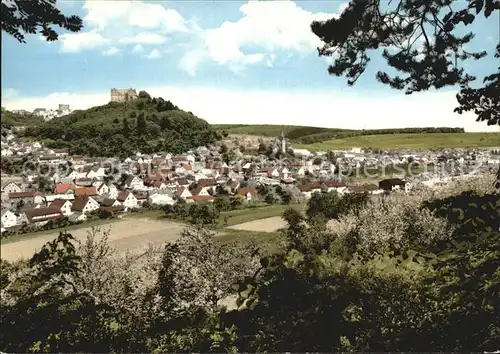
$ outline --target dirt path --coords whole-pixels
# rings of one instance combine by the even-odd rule
[[[275,232],[282,228],[286,227],[287,225],[286,221],[280,216],[275,216],[277,217],[272,217],[256,220],[235,225],[228,227],[230,229],[249,231],[260,232]]]
[[[109,224],[100,226],[101,230],[110,230],[108,238],[109,244],[116,247],[120,252],[141,250],[151,244],[161,244],[167,242],[173,241],[178,238],[185,225],[168,221],[161,221],[144,218],[136,218],[132,219],[127,219]],[[52,240],[57,237],[59,232],[44,235],[1,245],[1,258],[10,261],[15,261],[24,258],[29,258],[43,246],[47,242]],[[77,240],[82,241],[87,237],[87,232],[92,228],[88,227],[69,231]]]

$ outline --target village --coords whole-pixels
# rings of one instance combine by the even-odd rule
[[[340,195],[347,193],[366,193],[373,195],[395,192],[410,193],[413,186],[421,183],[430,187],[443,185],[452,180],[495,171],[500,161],[500,149],[444,149],[440,151],[374,151],[369,149],[355,148],[348,150],[315,153],[302,149],[292,149],[283,134],[279,138],[266,141],[273,151],[292,151],[293,156],[273,160],[264,154],[248,155],[233,147],[230,161],[222,161],[222,150],[227,151],[227,145],[202,146],[181,155],[160,152],[150,155],[138,153],[123,160],[115,158],[100,158],[71,155],[64,149],[50,149],[37,142],[20,142],[11,131],[2,135],[2,161],[1,215],[2,233],[13,230],[34,231],[50,222],[57,228],[63,219],[71,223],[82,223],[93,217],[111,217],[119,214],[173,205],[179,202],[192,203],[214,202],[219,194],[239,196],[243,204],[256,202],[277,203],[303,202],[316,192],[336,191]],[[22,169],[7,176],[5,169],[16,163]],[[275,196],[268,196],[270,187]],[[288,194],[286,198],[279,198],[284,193]]]

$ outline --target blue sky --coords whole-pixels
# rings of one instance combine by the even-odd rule
[[[317,57],[316,48],[321,42],[310,32],[309,25],[313,19],[325,19],[340,13],[346,2],[332,1],[192,1],[188,0],[163,2],[86,0],[58,2],[58,6],[67,14],[79,14],[84,20],[84,30],[76,34],[62,32],[58,42],[48,43],[36,35],[28,36],[28,44],[20,44],[2,32],[2,105],[8,108],[52,108],[58,103],[69,103],[77,109],[107,103],[110,87],[145,89],[162,96],[212,122],[259,123],[268,122],[326,126],[375,128],[379,127],[439,125],[462,126],[474,118],[452,114],[455,103],[453,90],[410,96],[389,89],[376,82],[374,73],[385,67],[383,60],[374,56],[368,70],[353,89],[346,86],[346,79],[330,77],[327,73],[327,59]],[[478,38],[469,49],[485,49],[491,52],[498,40],[498,18],[486,21],[481,19],[473,25]],[[499,64],[492,57],[468,64],[470,70],[480,78],[494,71]],[[437,103],[438,120],[419,118],[431,114]],[[472,130],[488,130],[484,125],[472,124]],[[401,110],[408,113],[405,119],[401,119]]]

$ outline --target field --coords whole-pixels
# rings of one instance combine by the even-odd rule
[[[219,227],[231,227],[235,225],[251,222],[257,220],[265,219],[273,217],[280,217],[286,209],[291,207],[301,211],[304,210],[304,205],[300,204],[292,204],[290,205],[274,205],[248,209],[234,210],[226,212],[222,212],[219,217],[219,221],[218,223]],[[248,231],[254,231],[253,229]],[[224,222],[226,219],[227,223]]]
[[[145,247],[150,243],[155,244],[167,242],[174,240],[178,237],[185,225],[171,222],[154,220],[147,218],[140,219],[136,218],[132,219],[124,219],[110,224],[100,225],[101,230],[110,230],[109,239],[110,245],[117,247],[117,250],[122,252],[139,250]],[[28,258],[36,252],[47,242],[52,240],[57,237],[59,231],[55,231],[51,233],[41,234],[35,237],[29,237],[13,242],[3,243],[1,249],[1,258],[9,261],[13,261],[24,258]],[[72,235],[79,241],[85,240],[90,227],[80,228],[76,230],[69,230]]]
[[[102,222],[78,225],[78,228],[67,228],[69,232],[79,241],[84,241],[93,226],[98,226],[103,230],[109,230],[109,244],[117,248],[119,252],[132,252],[139,251],[151,244],[161,244],[167,242],[175,241],[186,226],[184,223],[163,218],[163,212],[152,211],[150,212],[132,214],[122,219],[111,220],[99,220]],[[277,230],[285,225],[280,216],[289,206],[302,210],[304,205],[296,204],[294,205],[275,205],[251,209],[236,210],[222,213],[218,227],[214,230],[221,242],[247,241],[254,240],[264,248],[274,247],[274,241],[278,234]],[[12,237],[2,241],[1,250],[1,258],[10,261],[29,258],[47,242],[53,240],[61,230],[51,230]],[[223,226],[224,217],[228,223]]]
[[[221,131],[223,130],[230,134],[241,135],[252,135],[266,137],[279,137],[281,133],[282,127],[281,125],[252,125],[216,124],[211,126],[217,130]],[[333,132],[348,131],[343,129],[326,128],[303,126],[288,126],[284,126],[286,136],[290,139],[301,137],[308,135],[329,132]]]
[[[230,229],[237,230],[241,230],[253,232],[276,232],[283,228],[287,225],[284,219],[280,216],[275,216],[273,217],[268,217],[268,218],[251,221],[246,222],[239,224],[234,225],[229,227]]]
[[[357,147],[371,147],[388,149],[393,148],[411,148],[416,149],[449,147],[450,148],[473,147],[493,147],[500,146],[500,133],[474,133],[452,132],[442,132],[441,128],[426,128],[430,129],[438,129],[439,132],[415,132],[416,128],[409,128],[404,131],[393,129],[374,130],[372,135],[365,135],[370,131],[359,131],[359,136],[332,139],[332,135],[343,134],[356,134],[356,130],[299,126],[284,126],[286,137],[293,142],[293,147],[319,151]],[[221,125],[213,125],[214,129],[228,132],[230,136],[239,137],[243,136],[250,137],[275,138],[281,135],[282,125],[241,125],[223,124]]]
[[[500,133],[434,133],[430,134],[395,134],[373,135],[359,136],[348,138],[331,140],[312,144],[293,144],[294,148],[301,148],[313,151],[324,151],[349,148],[354,147],[368,147],[386,149],[405,148],[418,149],[441,148],[490,147],[500,146]]]

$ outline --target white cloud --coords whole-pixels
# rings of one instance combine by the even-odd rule
[[[199,49],[195,49],[186,52],[179,63],[179,67],[183,70],[190,76],[195,76],[197,72],[197,69],[200,63],[206,59],[207,59],[207,54],[205,50]]]
[[[84,19],[88,24],[100,30],[110,27],[114,28],[123,25],[142,28],[153,28],[165,33],[184,31],[188,30],[184,18],[175,10],[166,8],[160,4],[147,3],[143,1],[101,1],[87,0],[83,6],[87,13]]]
[[[165,42],[166,42],[167,38],[159,34],[150,32],[142,32],[138,33],[134,36],[128,37],[124,37],[119,39],[119,42],[123,44],[161,44]]]
[[[192,76],[196,74],[198,68],[203,62],[210,61],[226,66],[234,72],[241,72],[246,66],[259,64],[272,67],[283,52],[299,54],[311,53],[322,43],[310,30],[311,21],[316,20],[325,20],[337,15],[333,13],[311,12],[300,7],[290,0],[270,1],[252,0],[240,7],[241,18],[235,21],[227,21],[215,28],[202,29],[193,21],[188,21],[177,11],[166,7],[163,3],[150,3],[142,1],[104,1],[86,0],[83,6],[85,27],[90,32],[64,34],[61,50],[67,52],[76,52],[88,49],[103,48],[103,54],[113,47],[123,50],[128,45],[133,53],[143,52],[135,45],[149,46],[148,51],[159,49],[164,53],[163,43],[172,39],[172,33],[188,32],[188,36],[183,38],[184,42],[174,44],[183,47],[183,56],[178,66]],[[157,57],[159,52],[155,51],[152,57]]]
[[[91,32],[64,34],[61,48],[62,52],[76,52],[97,47],[106,44],[110,46],[122,46],[130,44],[159,45],[166,41],[165,34],[188,31],[189,23],[175,10],[166,8],[162,4],[147,3],[143,1],[104,1],[86,0],[82,8],[86,11],[84,18],[84,26]]]
[[[498,131],[498,127],[488,126],[484,123],[476,123],[474,114],[470,113],[459,115],[452,111],[457,104],[454,92],[429,92],[411,95],[397,94],[389,96],[365,95],[341,92],[297,92],[271,91],[255,91],[244,89],[227,89],[216,87],[167,86],[138,88],[144,89],[152,95],[170,100],[183,109],[190,111],[212,123],[267,124],[303,125],[340,128],[363,129],[446,126],[455,127],[463,127],[468,131]],[[70,104],[73,109],[83,109],[93,106],[106,104],[109,100],[109,90],[92,94],[56,93],[43,97],[17,97],[4,103],[8,109],[27,109],[32,110],[38,107],[55,108],[60,103]]]
[[[196,71],[193,62],[198,64],[207,59],[219,64],[239,69],[247,65],[253,64],[264,61],[267,65],[272,65],[278,51],[285,51],[297,53],[310,53],[321,44],[320,39],[312,33],[310,26],[313,20],[326,20],[338,15],[331,13],[313,13],[298,7],[293,1],[286,0],[282,1],[250,1],[240,7],[243,17],[236,22],[226,21],[219,27],[202,31],[193,51],[187,52],[182,61],[187,60],[189,64],[183,65],[191,73]]]
[[[112,47],[104,51],[103,52],[102,54],[105,56],[112,56],[118,54],[120,51],[121,50],[116,47]]]
[[[162,52],[158,49],[154,48],[156,49],[152,49],[150,53],[148,54],[147,58],[150,59],[158,59],[162,57]]]
[[[142,45],[138,44],[137,44],[133,47],[132,52],[133,53],[142,53],[144,51],[144,47]]]
[[[106,39],[100,34],[95,32],[81,32],[79,33],[66,33],[61,35],[58,40],[62,43],[61,52],[75,53],[82,50],[91,49],[104,46],[110,42]]]

